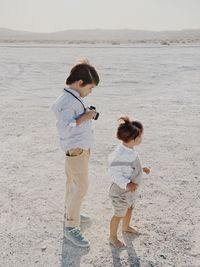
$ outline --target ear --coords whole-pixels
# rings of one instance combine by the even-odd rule
[[[141,138],[139,137],[141,136],[137,136],[134,140],[136,144],[139,140]]]
[[[83,82],[84,84],[83,80],[78,80],[77,82],[79,86],[79,87],[83,87]]]

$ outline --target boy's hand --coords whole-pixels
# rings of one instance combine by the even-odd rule
[[[93,109],[89,110],[88,108],[87,110],[84,114],[83,116],[85,116],[85,118],[89,120],[94,118],[96,114],[96,111]]]
[[[139,185],[131,182],[127,184],[127,191],[134,192],[137,188],[138,186]]]
[[[86,111],[81,117],[76,120],[76,122],[77,126],[84,122],[85,122],[94,118],[96,113],[96,111],[94,110],[86,110]]]
[[[143,169],[143,173],[144,171],[147,175],[148,174],[150,173],[150,169],[148,167],[144,167]]]

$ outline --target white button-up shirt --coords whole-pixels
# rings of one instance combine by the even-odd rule
[[[142,169],[138,155],[138,153],[133,149],[127,147],[122,144],[121,143],[109,156],[109,173],[112,178],[113,182],[123,189],[126,189],[128,183],[132,181],[133,182],[137,184],[141,183],[142,173]]]
[[[72,95],[64,90],[62,96],[58,97],[54,104],[53,103],[52,109],[56,115],[57,121],[56,125],[58,130],[61,148],[65,151],[74,148],[90,149],[94,142],[94,135],[92,127],[92,120],[84,122],[77,126],[75,121],[85,112],[83,106],[80,102],[84,103],[78,92],[69,88],[65,88],[72,93],[81,100],[79,101]]]

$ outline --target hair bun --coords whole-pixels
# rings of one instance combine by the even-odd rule
[[[130,124],[131,122],[129,118],[130,117],[120,117],[118,120],[120,124]]]
[[[81,64],[85,64],[90,65],[90,63],[88,59],[84,58],[83,59],[79,59],[76,63],[76,65]]]

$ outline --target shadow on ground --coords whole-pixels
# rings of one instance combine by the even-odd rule
[[[61,267],[80,267],[81,260],[82,256],[87,255],[90,249],[88,248],[83,248],[75,246],[72,242],[63,237],[62,252]],[[86,231],[84,230],[91,226],[91,222],[87,223],[85,223],[81,224],[81,232],[82,232]],[[64,227],[63,225],[63,229],[64,231]]]
[[[136,237],[136,236],[124,233],[123,232],[123,237],[125,245],[126,245],[125,247],[120,249],[116,248],[112,245],[110,243],[110,247],[113,259],[113,266],[115,267],[119,267],[123,266],[122,263],[120,256],[120,253],[124,250],[126,250],[127,251],[129,263],[131,267],[141,267],[140,262],[140,260],[136,253],[136,252],[133,246],[133,242]]]

